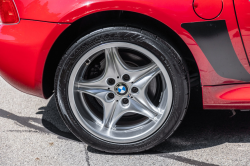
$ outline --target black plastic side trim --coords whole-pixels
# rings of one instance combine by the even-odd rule
[[[248,73],[240,62],[235,52],[229,36],[225,20],[221,20],[219,21],[211,21],[201,22],[187,23],[183,23],[181,26],[190,33],[201,49],[214,69],[221,77],[238,80],[243,81],[250,81],[250,74]]]

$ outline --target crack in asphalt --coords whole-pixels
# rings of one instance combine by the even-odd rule
[[[166,158],[175,160],[181,162],[188,164],[199,166],[218,166],[218,165],[207,163],[191,159],[185,157],[172,154],[157,152],[160,154],[154,154],[157,156]]]
[[[24,132],[29,133],[33,133],[31,132],[35,133],[39,133],[39,131],[34,130],[36,131],[32,130],[7,130],[2,132],[7,132],[5,131],[9,132],[13,132],[26,133]]]
[[[85,144],[85,154],[86,158],[85,156],[87,164],[89,166],[90,166],[89,156],[88,153],[87,146]]]

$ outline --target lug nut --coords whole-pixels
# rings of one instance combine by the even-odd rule
[[[137,93],[139,91],[137,87],[134,87],[130,90],[134,93]]]
[[[126,75],[123,75],[122,79],[125,81],[129,81],[130,80],[130,76],[128,74],[124,74]]]
[[[123,104],[128,104],[129,102],[130,101],[126,98],[123,98],[122,101]]]
[[[107,81],[109,85],[114,85],[115,84],[115,80],[113,78],[109,78],[108,81]]]
[[[108,96],[109,99],[113,99],[115,97],[113,93],[109,93]]]

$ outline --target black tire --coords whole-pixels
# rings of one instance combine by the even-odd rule
[[[95,31],[83,37],[71,46],[61,60],[56,72],[55,81],[55,95],[58,109],[62,118],[69,129],[75,136],[90,146],[99,150],[114,153],[130,153],[144,151],[149,149],[159,144],[169,137],[177,128],[184,117],[186,111],[188,106],[190,89],[189,84],[189,78],[188,71],[182,58],[169,44],[160,38],[148,32],[134,28],[124,27],[110,27]],[[109,42],[126,42],[138,45],[146,49],[155,55],[162,62],[170,77],[173,88],[173,100],[170,112],[167,118],[161,127],[152,135],[137,142],[123,144],[119,144],[105,141],[96,137],[91,134],[80,125],[73,113],[68,100],[68,84],[71,73],[75,65],[84,54],[91,49],[101,44]]]

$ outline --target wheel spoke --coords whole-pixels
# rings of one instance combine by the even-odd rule
[[[103,102],[104,109],[103,112],[103,125],[108,128],[111,128],[112,127],[111,123],[113,115],[117,105],[118,105],[115,99],[114,101],[108,102]]]
[[[115,101],[116,103],[113,104],[113,106],[107,106],[107,109],[104,109],[104,115],[103,122],[104,126],[108,127],[109,128],[113,128],[116,123],[123,114],[124,111],[120,104]],[[111,107],[111,109],[108,109],[108,107]]]
[[[108,84],[107,86],[106,80],[105,80],[101,78],[99,79],[92,80],[86,81],[82,81],[82,80],[75,83],[75,88],[76,86],[79,90],[82,89],[108,89]]]
[[[110,76],[110,77],[115,75],[113,74],[116,74],[121,77],[121,76],[125,74],[129,74],[130,78],[130,82],[134,82],[148,74],[150,71],[156,68],[157,68],[157,66],[156,64],[152,62],[149,64],[144,66],[138,67],[133,67],[129,66],[124,62],[119,53],[117,48],[115,47],[112,48],[109,48],[105,49],[106,61],[107,62],[106,69],[106,76],[104,77]],[[159,70],[158,68],[157,70]]]
[[[139,95],[134,95],[134,100],[136,101],[145,107],[149,110],[150,110],[156,114],[157,114],[161,113],[158,108],[159,107],[154,106],[154,105],[148,98],[148,97],[143,94],[137,94]]]
[[[107,78],[108,77],[113,77],[120,74],[118,72],[117,70],[116,65],[114,62],[115,58],[113,57],[115,56],[113,50],[116,48],[109,48],[105,49],[105,57],[106,63],[105,72],[104,76]]]
[[[119,74],[118,69],[120,72],[124,68],[120,67],[123,65],[120,58],[118,54],[119,54],[116,48],[108,48],[106,49],[105,50],[105,54],[106,64],[105,69],[102,75],[97,78],[90,80],[82,80],[82,79],[75,84],[76,88],[77,86],[79,90],[82,89],[82,90],[89,89],[93,89],[97,88],[102,89],[108,89],[108,85],[109,86],[107,82],[108,78],[112,78],[116,80],[116,76],[120,76],[122,74]]]
[[[130,108],[129,108],[131,111],[132,112],[140,114],[145,116],[152,120],[156,120],[155,119],[158,114],[155,112],[151,110],[146,107],[145,107],[140,103],[135,100],[131,99],[130,102],[131,100]]]
[[[128,67],[125,62],[124,62],[120,56],[118,51],[117,48],[113,47],[114,48],[109,48],[105,49],[106,61],[107,62],[106,69],[106,73],[107,71],[106,75],[110,76],[114,76],[114,74],[118,74],[116,75],[121,76],[126,73],[126,71]]]
[[[94,97],[96,97],[104,102],[105,101],[107,100],[107,94],[112,92],[113,91],[109,90],[107,86],[93,83],[89,82],[86,83],[82,82],[80,83],[75,83],[76,88],[77,87],[76,91],[80,91],[79,92],[88,94]]]
[[[141,104],[148,109],[151,110],[156,113],[160,113],[157,107],[156,108],[148,98],[146,93],[147,89],[147,86],[152,79],[158,74],[160,73],[160,69],[154,64],[150,64],[149,66],[144,68],[144,69],[139,72],[143,73],[138,77],[137,77],[136,81],[132,84],[132,87],[134,87],[138,88],[138,92],[134,94],[133,93],[134,98],[137,102]]]
[[[114,127],[117,122],[124,114],[129,113],[133,113],[140,114],[147,117],[152,120],[155,121],[156,121],[157,113],[148,109],[148,108],[143,106],[143,105],[136,101],[132,99],[129,99],[129,105],[127,106],[123,106],[121,102],[121,99],[116,105],[116,107],[113,107],[113,109],[112,113],[108,114],[111,115],[107,118],[108,120],[107,122],[106,120],[104,121],[108,123],[107,127],[108,125],[110,128],[114,128]]]
[[[147,75],[150,71],[158,67],[157,66],[155,63],[151,63],[145,66],[133,68],[131,66],[129,70],[128,68],[128,75],[129,73],[131,80],[130,78],[130,82],[135,82]]]
[[[132,86],[135,87],[139,88],[141,91],[145,91],[146,88],[149,83],[156,75],[160,73],[160,69],[155,65],[151,65],[150,67],[144,70],[141,70],[145,72],[141,75],[139,75],[139,76],[135,82],[134,82]]]
[[[84,83],[79,83],[77,92],[78,91],[82,93],[88,94],[101,100],[103,108],[103,122],[102,122],[104,126],[109,128],[110,118],[111,118],[115,108],[117,104],[116,100],[113,99],[109,100],[107,96],[110,93],[112,93],[112,91],[107,89],[101,89],[91,86],[85,86]]]
[[[121,77],[122,75],[128,73],[126,72],[129,68],[128,65],[124,62],[119,53],[117,48],[112,48],[113,55],[114,59],[114,63],[118,72]]]

